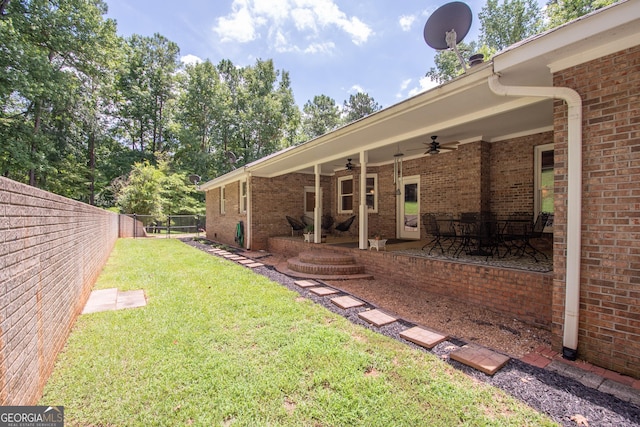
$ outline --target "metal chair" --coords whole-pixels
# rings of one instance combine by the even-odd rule
[[[432,239],[422,247],[422,251],[428,246],[432,246],[427,254],[431,254],[431,251],[437,246],[439,247],[442,253],[444,253],[444,249],[441,243],[441,237],[439,226],[437,221],[435,215],[426,213],[422,217],[422,221],[424,225],[427,236],[432,236]]]
[[[289,216],[285,216],[291,227],[292,236],[296,235],[293,233],[300,231],[300,232],[304,230],[306,226],[305,224],[298,220],[294,218]]]
[[[334,229],[340,232],[341,233],[349,231],[350,228],[354,221],[356,217],[357,216],[353,215],[346,220],[342,222],[335,225]]]

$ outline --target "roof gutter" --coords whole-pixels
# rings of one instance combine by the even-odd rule
[[[565,299],[563,338],[563,357],[572,360],[577,358],[579,319],[581,252],[582,153],[582,101],[579,94],[571,88],[562,87],[507,86],[500,83],[498,74],[494,74],[488,78],[489,87],[495,94],[503,96],[544,97],[564,100],[568,105],[567,178],[567,213]]]

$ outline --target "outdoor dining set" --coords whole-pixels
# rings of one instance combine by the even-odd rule
[[[534,221],[531,213],[513,213],[500,219],[494,213],[486,212],[465,212],[456,217],[450,214],[430,213],[423,214],[422,219],[427,235],[431,237],[430,241],[422,247],[423,251],[429,248],[429,255],[435,249],[439,249],[443,254],[448,253],[458,257],[462,254],[489,257],[504,257],[508,256],[519,257],[527,255],[531,257],[537,262],[539,257],[547,258],[546,254],[534,246],[533,240],[542,237],[546,227],[552,224],[553,214],[544,212],[540,213]]]

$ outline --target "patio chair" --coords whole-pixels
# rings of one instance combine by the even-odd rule
[[[530,232],[532,221],[531,214],[524,212],[513,212],[508,217],[503,224],[498,238],[500,246],[505,247],[505,252],[502,256],[503,258],[509,255],[522,256],[522,252],[525,245],[525,237]]]
[[[353,215],[346,220],[342,222],[335,225],[334,229],[340,232],[341,233],[348,232],[356,217],[357,216]]]
[[[537,254],[543,255],[545,259],[548,259],[547,255],[541,251],[531,244],[531,239],[534,239],[542,237],[543,232],[549,218],[550,213],[545,212],[541,212],[538,216],[529,233],[528,232],[525,236],[523,248],[523,254],[525,253],[531,256],[538,263]]]
[[[431,252],[437,245],[444,255],[444,249],[441,243],[442,235],[441,237],[439,226],[437,221],[435,215],[427,213],[422,215],[422,221],[424,225],[427,236],[431,236],[433,238],[421,248],[424,250],[428,246],[432,246],[429,250],[428,254],[431,254]]]
[[[300,221],[294,218],[289,216],[285,216],[291,227],[292,236],[296,235],[293,233],[297,232],[301,232],[305,229],[306,225]]]
[[[328,214],[326,214],[322,216],[321,221],[321,227],[323,231],[324,232],[328,234],[335,221],[333,217]]]

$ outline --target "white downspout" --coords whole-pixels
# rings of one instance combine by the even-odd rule
[[[362,151],[360,154],[360,165],[361,167],[359,195],[359,249],[366,250],[368,246],[368,242],[367,238],[368,234],[368,208],[366,204],[366,184],[368,161],[369,160],[368,151]]]
[[[581,213],[582,191],[582,101],[580,96],[575,90],[564,87],[548,87],[506,86],[501,84],[498,75],[489,76],[488,82],[490,89],[498,95],[507,96],[528,96],[563,99],[568,105],[567,178],[567,214],[565,304],[563,336],[563,356],[568,359],[575,360],[577,356],[578,343],[581,257]]]
[[[246,179],[246,195],[247,199],[246,204],[247,204],[246,209],[245,239],[245,245],[246,249],[251,250],[252,234],[252,205],[252,196],[251,198],[252,191],[250,190],[252,177],[251,172],[248,172]]]

